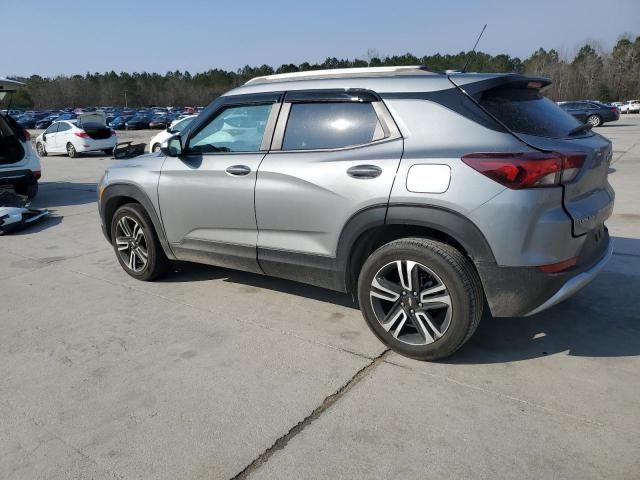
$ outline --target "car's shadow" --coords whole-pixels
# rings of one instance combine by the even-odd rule
[[[33,200],[30,205],[36,208],[52,208],[75,205],[82,205],[92,203],[96,201],[97,183],[93,182],[75,182],[60,181],[56,182],[40,182],[38,195]]]
[[[493,318],[486,309],[484,316],[475,334],[460,351],[442,362],[454,364],[484,364],[526,360],[562,352],[575,356],[608,357],[640,356],[640,314],[633,300],[640,294],[640,239],[615,238],[615,244],[623,253],[615,254],[612,262],[627,264],[632,261],[639,268],[607,268],[587,287],[568,300],[544,312],[530,317],[508,318]],[[164,278],[164,282],[185,282],[204,281],[216,279],[286,293],[356,309],[356,305],[350,295],[343,294],[282,279],[189,263],[179,263],[175,273]]]

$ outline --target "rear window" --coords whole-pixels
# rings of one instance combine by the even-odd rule
[[[366,144],[372,142],[378,123],[377,115],[371,103],[341,102],[339,103],[295,103],[291,107],[283,142],[282,150],[303,150],[340,148]]]
[[[566,138],[574,128],[580,125],[579,121],[565,111],[552,101],[543,96],[537,88],[509,87],[499,87],[483,92],[479,103],[513,132],[553,138]]]

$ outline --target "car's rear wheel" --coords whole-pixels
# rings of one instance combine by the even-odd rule
[[[72,143],[68,142],[66,146],[67,155],[71,158],[77,158],[79,155]]]
[[[111,239],[118,260],[125,272],[138,280],[149,281],[154,279],[168,271],[172,263],[165,255],[149,216],[141,205],[134,203],[130,203],[119,208],[115,213],[111,222]]]
[[[593,114],[594,115],[590,115],[587,119],[587,123],[591,124],[593,127],[597,127],[601,125],[602,124],[602,120],[600,116]]]
[[[386,345],[400,354],[421,360],[435,360],[449,356],[461,347],[475,331],[482,315],[483,301],[483,290],[478,276],[471,262],[459,251],[447,244],[423,238],[407,238],[390,242],[373,252],[362,267],[358,284],[358,296],[360,307],[366,322],[376,336]]]
[[[36,150],[38,154],[40,157],[44,157],[48,155],[44,146],[41,142],[38,142],[36,145]]]

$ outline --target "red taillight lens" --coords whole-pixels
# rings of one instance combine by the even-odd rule
[[[571,181],[578,173],[585,159],[585,155],[581,153],[565,153],[551,152],[547,153],[539,152],[502,153],[475,153],[464,155],[461,160],[470,167],[504,186],[511,189],[520,189],[546,187],[558,185],[562,182]]]
[[[545,265],[536,267],[541,271],[547,273],[558,273],[566,270],[576,265],[577,261],[577,257],[575,257],[553,264]]]
[[[614,113],[618,113],[618,109],[616,107],[612,107],[614,108],[611,108],[611,112]]]
[[[32,171],[33,175],[36,179],[40,179],[41,177],[41,171]]]
[[[75,135],[81,138],[90,138],[88,134],[86,132],[82,131],[80,132],[74,132]]]
[[[23,129],[23,133],[26,141],[27,141],[31,140],[31,136],[30,132],[26,129]]]

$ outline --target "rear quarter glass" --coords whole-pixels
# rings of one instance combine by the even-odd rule
[[[566,138],[573,129],[579,126],[580,122],[555,103],[542,95],[538,88],[527,88],[520,85],[516,86],[501,86],[482,92],[478,103],[514,132],[552,138]]]

